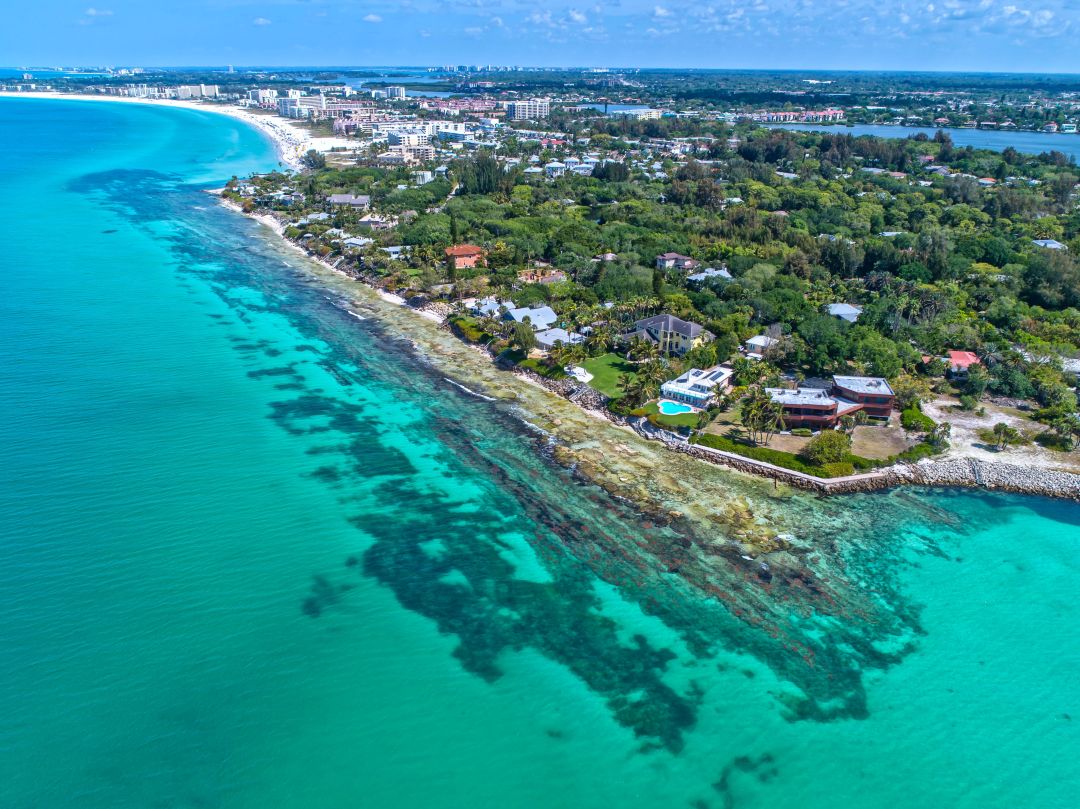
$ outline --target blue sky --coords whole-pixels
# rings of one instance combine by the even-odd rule
[[[587,2],[503,0],[93,0],[94,5],[66,0],[0,1],[6,7],[0,37],[0,62],[13,66],[28,64],[203,65],[360,65],[486,63],[505,64],[727,68],[894,69],[1079,72],[1080,0],[672,0]]]

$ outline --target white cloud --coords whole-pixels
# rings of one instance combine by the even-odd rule
[[[568,12],[568,16],[571,21],[578,24],[583,24],[587,22],[587,18],[584,13],[576,9],[570,9]]]
[[[113,16],[114,12],[112,10],[98,9],[92,7],[85,10],[85,15],[91,17],[100,17]]]
[[[665,18],[671,16],[671,12],[668,8],[658,5],[654,7],[654,16],[658,18]]]
[[[258,17],[253,20],[253,24],[257,26],[265,26],[269,25],[273,22],[266,18],[262,17]]]
[[[384,19],[379,15],[371,13],[363,17],[363,21],[370,23],[381,23]]]

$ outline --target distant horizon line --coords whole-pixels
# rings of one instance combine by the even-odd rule
[[[524,65],[496,64],[482,65],[471,63],[468,67],[510,67],[522,71],[653,71],[731,73],[782,73],[935,75],[1080,77],[1080,71],[1075,72],[1035,70],[1021,70],[999,71],[955,69],[873,68],[829,68],[691,67],[585,65]],[[59,64],[22,66],[16,65],[0,66],[2,70],[79,72],[93,70],[108,70],[139,68],[145,70],[190,70],[227,71],[231,68],[235,71],[258,70],[297,70],[310,69],[369,70],[376,69],[442,71],[450,65],[334,64],[254,64],[242,65],[225,63],[199,65],[114,63],[76,66]]]

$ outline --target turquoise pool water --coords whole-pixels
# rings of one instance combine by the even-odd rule
[[[659,411],[665,415],[678,415],[693,412],[693,408],[688,405],[668,400],[661,400],[658,405]]]

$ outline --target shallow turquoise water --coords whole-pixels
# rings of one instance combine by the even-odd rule
[[[831,576],[763,585],[724,556],[712,559],[715,598],[637,552],[642,540],[675,547],[679,529],[653,526],[544,459],[544,437],[529,434],[500,406],[463,395],[416,360],[408,347],[325,297],[295,262],[193,187],[274,164],[269,143],[224,117],[145,107],[0,100],[0,220],[5,246],[0,303],[0,594],[0,779],[3,807],[651,806],[1074,806],[1080,713],[1077,581],[1080,510],[1073,504],[983,494],[895,492],[843,500],[793,499],[792,524],[825,556]]]

